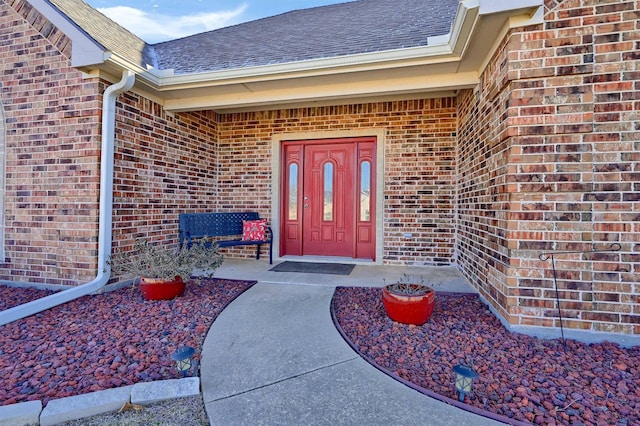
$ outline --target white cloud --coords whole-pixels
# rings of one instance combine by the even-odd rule
[[[245,3],[233,10],[177,16],[149,13],[126,6],[120,6],[105,8],[97,8],[100,12],[149,43],[154,43],[183,37],[235,24],[248,7]]]

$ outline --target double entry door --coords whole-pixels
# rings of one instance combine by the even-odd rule
[[[288,141],[282,143],[281,224],[281,254],[301,256],[332,256],[375,260],[375,201],[376,139],[370,137],[320,140]]]

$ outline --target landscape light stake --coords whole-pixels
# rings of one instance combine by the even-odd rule
[[[614,243],[607,249],[580,251],[566,251],[546,252],[539,255],[539,260],[545,261],[551,258],[553,276],[555,291],[556,304],[557,306],[562,340],[565,353],[566,351],[566,343],[563,326],[563,320],[561,312],[560,302],[558,288],[555,264],[555,256],[571,254],[583,254],[619,251],[622,246],[618,243]]]
[[[465,395],[471,392],[473,383],[475,379],[480,376],[469,366],[459,364],[452,368],[455,374],[455,388],[459,395],[459,400],[463,403]]]
[[[197,368],[197,361],[193,363],[191,357],[195,354],[195,349],[191,347],[187,346],[183,346],[172,353],[171,357],[176,363],[177,370],[183,374],[183,378],[187,376],[187,372],[191,369],[193,364],[194,370],[194,376]]]

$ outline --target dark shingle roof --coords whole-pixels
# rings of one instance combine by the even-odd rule
[[[105,48],[140,66],[151,65],[159,69],[173,69],[176,74],[185,74],[327,58],[421,46],[427,46],[427,37],[448,34],[460,0],[363,0],[294,11],[275,16],[153,45],[147,45],[144,41],[102,14],[81,0],[48,0],[86,33]]]
[[[148,46],[144,41],[93,8],[81,0],[49,0],[51,4],[64,14],[77,26],[107,50],[118,54],[130,61],[143,67],[147,64],[151,64],[153,59],[149,56],[150,50]]]
[[[427,46],[427,37],[448,34],[460,0],[360,0],[351,2],[294,11],[275,16],[153,45],[158,69],[175,69],[176,74],[182,74],[276,64],[421,46]]]

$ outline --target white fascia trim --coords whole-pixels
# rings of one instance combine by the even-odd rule
[[[537,11],[526,17],[511,17],[509,20],[509,28],[513,28],[525,24],[531,24],[538,23],[543,19],[538,12],[543,7],[543,0],[462,0],[459,4],[455,19],[452,27],[450,44],[455,53],[462,56],[468,45],[473,29],[477,27],[478,23],[483,16],[526,9],[531,9]]]
[[[532,16],[528,17],[521,16],[511,17],[509,21],[509,28],[517,28],[519,27],[544,23],[544,6],[540,5]]]
[[[452,51],[457,55],[462,57],[467,45],[469,44],[471,35],[478,22],[479,8],[478,0],[467,0],[465,1],[460,1],[452,27],[450,34],[450,39],[448,43]]]
[[[260,66],[191,74],[168,76],[164,73],[162,74],[153,69],[148,70],[142,77],[153,83],[159,88],[178,85],[218,82],[224,82],[242,80],[253,81],[279,78],[302,77],[313,76],[391,68],[397,66],[399,62],[410,62],[410,65],[418,65],[430,62],[446,62],[459,60],[459,57],[449,57],[452,53],[450,47],[446,44],[435,46],[419,47],[397,50],[344,56],[338,57]],[[443,59],[434,61],[437,57],[442,57]]]
[[[479,73],[482,73],[491,60],[492,55],[498,48],[500,44],[508,32],[512,29],[531,25],[535,25],[544,23],[544,8],[541,0],[527,0],[526,3],[535,3],[531,6],[526,7],[538,7],[531,16],[514,16],[510,17],[508,23],[503,27],[495,41],[489,50],[489,53],[479,68]],[[515,4],[519,3],[523,3],[526,1],[514,1]]]
[[[100,64],[105,61],[105,48],[90,37],[70,20],[62,13],[45,0],[28,0],[31,5],[35,8],[54,25],[72,39],[72,51],[71,66],[76,67],[81,67]]]
[[[481,15],[486,15],[513,10],[538,7],[543,6],[543,0],[471,0],[467,3],[474,3],[478,5],[480,9],[479,11]]]

